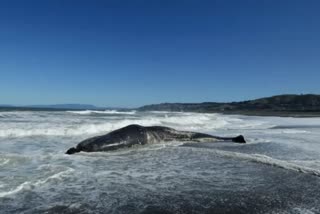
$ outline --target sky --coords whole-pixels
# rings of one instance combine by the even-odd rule
[[[115,1],[101,0],[46,0],[0,0],[0,104],[26,105],[35,104],[79,103],[93,104],[99,106],[132,107],[155,103],[170,102],[240,101],[279,94],[304,94],[309,93],[320,94],[320,1],[302,0],[215,0],[208,1],[196,0],[119,0]]]

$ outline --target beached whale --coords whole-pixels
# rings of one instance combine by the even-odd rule
[[[146,127],[138,125],[130,125],[111,132],[105,135],[95,137],[87,139],[79,143],[75,148],[73,147],[67,150],[66,154],[72,154],[83,151],[84,152],[95,152],[117,150],[117,149],[131,147],[135,145],[139,145],[152,144],[160,142],[177,141],[211,142],[224,141],[228,141],[238,143],[247,143],[242,135],[233,138],[231,137],[221,137],[213,136],[208,134],[193,132],[183,131],[179,131],[171,128],[160,126],[154,126]]]

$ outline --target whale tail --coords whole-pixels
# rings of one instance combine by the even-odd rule
[[[72,147],[73,148],[68,149],[65,154],[71,155],[72,154],[80,152],[80,150],[76,148]]]
[[[238,136],[232,139],[233,142],[240,143],[246,143],[246,142],[243,136],[241,135]]]

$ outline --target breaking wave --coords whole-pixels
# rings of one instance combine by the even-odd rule
[[[106,114],[108,115],[113,114],[128,115],[132,115],[136,114],[136,111],[125,111],[109,110],[98,111],[96,110],[85,110],[81,111],[66,111],[69,113],[83,115],[101,114]]]
[[[76,136],[83,135],[88,136],[98,134],[103,134],[122,127],[132,124],[137,124],[145,126],[151,126],[155,125],[166,126],[182,130],[207,132],[209,133],[217,129],[228,127],[233,127],[239,129],[244,129],[263,125],[263,123],[254,121],[248,122],[237,118],[215,114],[204,114],[186,113],[182,114],[175,114],[171,115],[165,114],[156,116],[152,115],[141,117],[124,117],[120,119],[109,117],[98,119],[86,118],[82,119],[78,117],[75,118],[67,114],[64,116],[45,118],[40,121],[37,117],[38,123],[34,122],[25,124],[12,123],[10,128],[10,123],[2,124],[2,128],[0,125],[0,137],[19,137],[42,136]],[[80,114],[87,113],[91,114],[92,111],[79,111]],[[134,114],[134,112],[125,112],[128,114]]]

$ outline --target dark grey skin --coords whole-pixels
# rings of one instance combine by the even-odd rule
[[[95,137],[87,139],[79,143],[76,148],[72,147],[65,154],[72,154],[80,152],[96,152],[117,150],[118,149],[131,147],[135,145],[155,144],[160,142],[179,141],[209,142],[224,141],[228,141],[238,143],[247,143],[242,135],[232,138],[218,137],[207,134],[194,132],[180,131],[171,128],[159,126],[154,126],[146,127],[138,125],[130,125],[111,132],[105,135]]]

